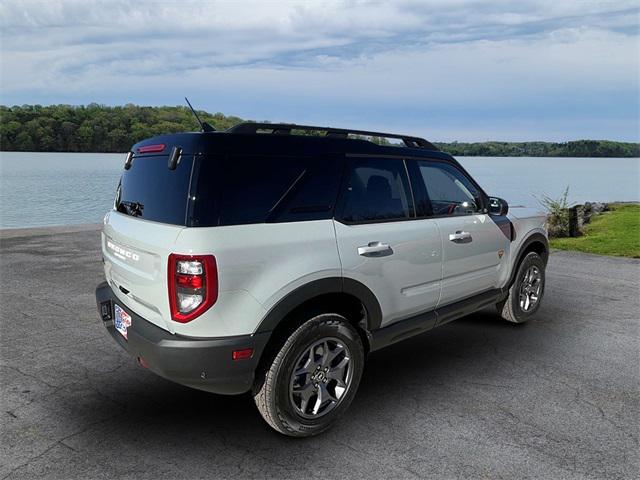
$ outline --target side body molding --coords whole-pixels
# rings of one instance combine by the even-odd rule
[[[328,294],[345,293],[351,295],[356,298],[362,303],[366,310],[367,330],[371,331],[379,328],[382,320],[382,314],[380,306],[374,294],[362,283],[349,278],[329,277],[310,282],[292,291],[277,303],[268,313],[256,329],[255,333],[259,333],[273,331],[283,318],[290,312],[302,304],[319,296]]]
[[[505,215],[497,215],[493,214],[488,216],[500,229],[507,239],[511,242],[513,241],[515,236],[515,232],[511,220]]]

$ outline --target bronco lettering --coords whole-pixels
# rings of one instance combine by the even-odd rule
[[[107,247],[113,252],[116,257],[123,259],[130,259],[134,261],[139,261],[139,255],[123,248],[115,244],[110,241],[107,241]]]

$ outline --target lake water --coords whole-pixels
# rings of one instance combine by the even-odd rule
[[[125,156],[120,154],[48,153],[0,152],[0,228],[18,228],[22,227],[100,223],[105,213],[112,207],[114,194]],[[510,205],[539,206],[536,197],[544,194],[558,198],[568,184],[570,188],[570,200],[574,202],[597,201],[640,201],[640,159],[594,158],[463,157],[457,158],[489,194],[505,198]]]

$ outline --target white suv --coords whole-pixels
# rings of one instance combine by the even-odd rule
[[[539,308],[544,288],[548,246],[543,215],[526,211],[508,214],[506,201],[488,196],[454,159],[423,139],[409,136],[295,125],[244,123],[224,132],[187,133],[155,137],[136,144],[127,156],[113,210],[105,215],[102,242],[106,280],[96,290],[99,314],[111,336],[143,366],[161,376],[190,387],[222,394],[251,393],[264,419],[277,431],[294,437],[322,433],[344,413],[355,396],[368,353],[494,304],[504,319],[518,323],[528,320]]]

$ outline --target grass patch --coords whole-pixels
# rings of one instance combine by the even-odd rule
[[[574,250],[582,252],[606,255],[640,258],[640,204],[610,204],[611,211],[592,217],[591,223],[585,226],[584,235],[580,237],[570,238],[551,238],[550,243],[552,248],[564,250]]]

